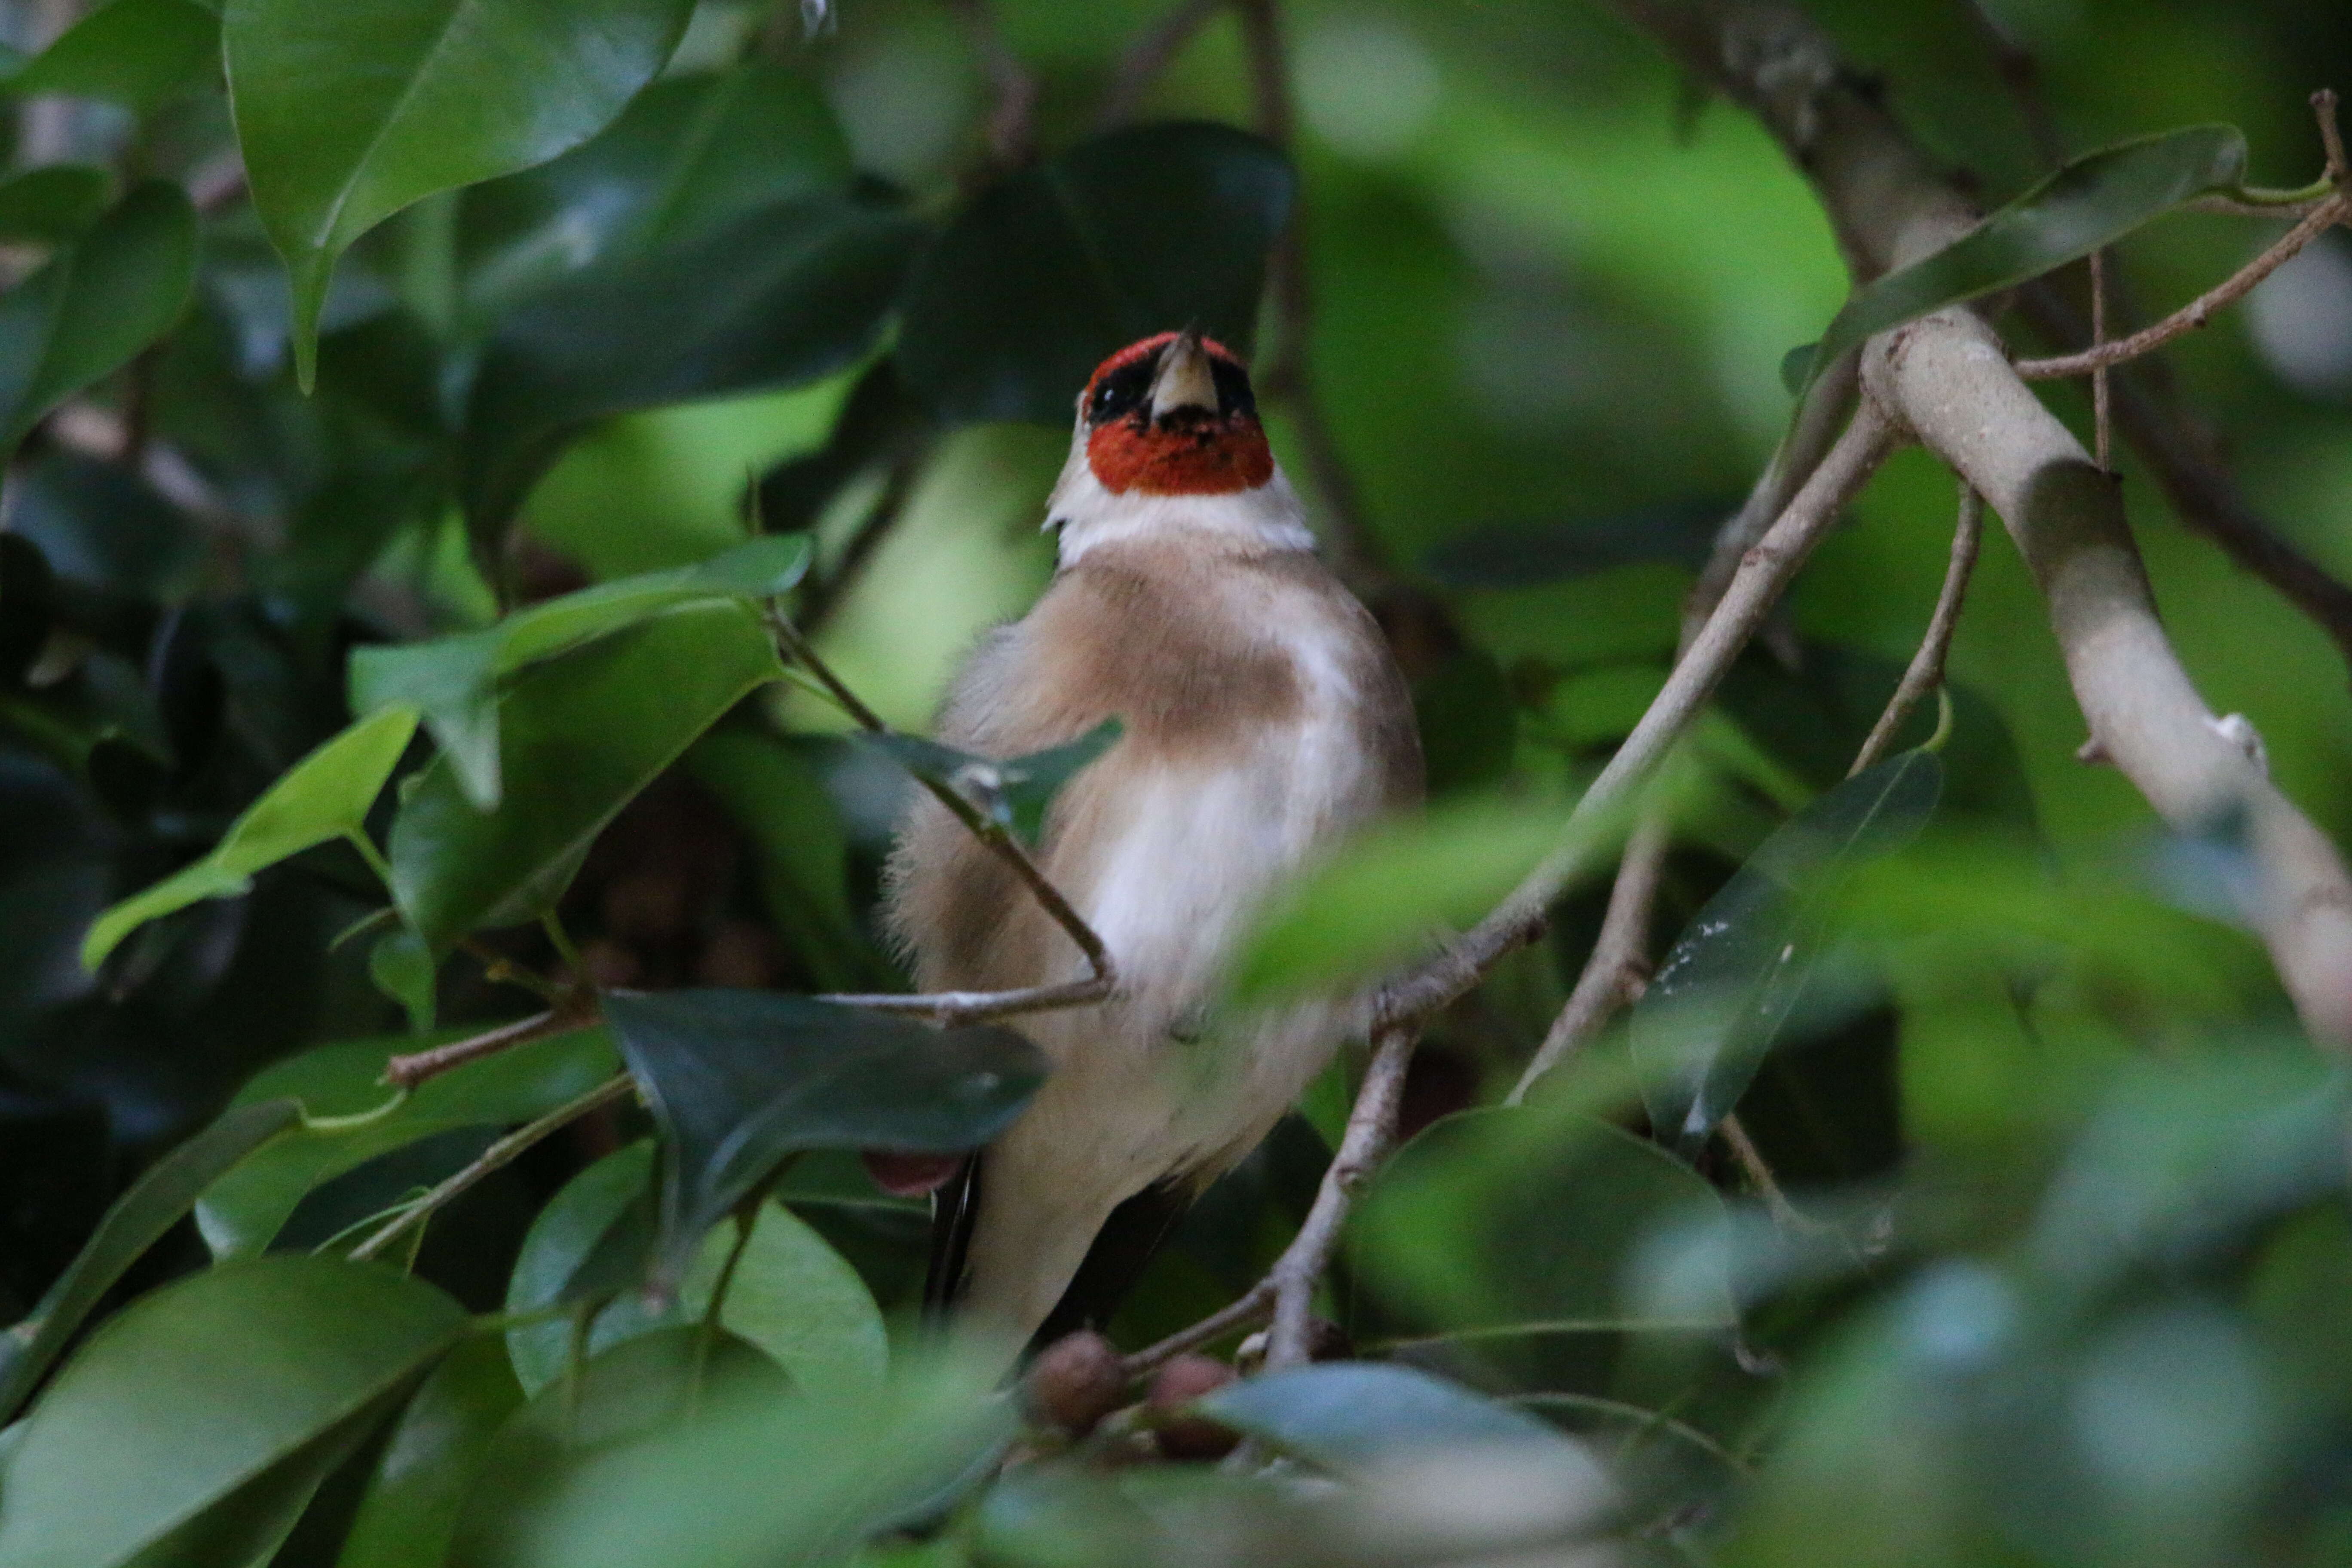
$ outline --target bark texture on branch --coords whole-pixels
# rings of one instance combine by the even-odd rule
[[[2284,796],[2200,700],[2162,628],[2118,492],[2074,437],[2019,378],[1993,331],[1969,310],[1954,309],[1924,319],[1867,345],[1862,364],[1864,387],[1995,507],[2040,584],[2072,685],[2095,741],[2167,821],[2182,831],[2242,830],[2259,873],[2249,913],[2311,1034],[2336,1046],[2352,1044],[2352,883],[2334,846]],[[1730,0],[1614,0],[1617,10],[1666,43],[1681,62],[1758,115],[1814,185],[1859,281],[1939,249],[1973,225],[1977,214],[1886,113],[1873,88],[1842,64],[1829,38],[1807,18],[1786,6]]]

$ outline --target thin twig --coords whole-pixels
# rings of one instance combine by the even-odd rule
[[[1727,1114],[1717,1128],[1778,1226],[1786,1230],[1811,1230],[1816,1225],[1803,1216],[1786,1196],[1776,1177],[1736,1113]]]
[[[946,0],[963,26],[989,79],[994,99],[986,124],[991,163],[1000,171],[1014,169],[1027,162],[1034,145],[1034,116],[1039,91],[1039,81],[1008,44],[988,0]]]
[[[353,1262],[370,1259],[491,1173],[509,1163],[541,1141],[582,1116],[635,1092],[635,1079],[625,1071],[490,1144],[478,1157],[436,1185],[408,1208],[354,1247],[348,1256]]]
[[[498,1027],[419,1052],[390,1058],[382,1081],[409,1089],[431,1079],[471,1062],[545,1037],[583,1027],[596,1021],[597,1013],[592,995]]]
[[[2103,472],[2113,473],[2111,453],[2110,393],[2111,367],[2103,364],[2093,371],[2094,426],[2095,429],[2094,461]],[[2097,353],[2107,342],[2107,250],[2094,250],[2088,258],[2092,315],[2092,339],[2089,352]]]
[[[1121,1366],[1130,1381],[1144,1376],[1172,1358],[1214,1342],[1237,1330],[1255,1326],[1272,1310],[1276,1291],[1270,1277],[1261,1279],[1239,1298],[1218,1311],[1125,1358]]]
[[[1918,701],[1943,682],[1945,665],[1979,547],[1984,507],[1982,497],[1963,480],[1948,572],[1927,631],[1885,707],[1856,756],[1847,776],[1853,777],[1881,761]]]
[[[1638,999],[1646,979],[1649,918],[1672,836],[1670,823],[1662,816],[1645,816],[1630,836],[1594,948],[1571,994],[1504,1103],[1520,1105],[1539,1078],[1575,1058],[1619,1009]]]
[[[1097,934],[1044,874],[1015,837],[947,784],[919,776],[918,781],[973,835],[1011,868],[1046,911],[1079,948],[1093,972],[1091,983],[1106,995],[1116,984],[1111,957]],[[890,734],[890,728],[832,671],[793,622],[780,612],[771,612],[769,624],[786,653],[810,671],[841,707],[863,728],[875,734]],[[950,993],[946,1004],[935,998],[899,997],[900,1004],[913,1010],[939,1012],[945,1005],[967,1016],[982,999],[974,994]],[[1026,1009],[1077,1004],[1056,997],[1029,1003]],[[1055,987],[1034,987],[1028,992],[1055,991]]]
[[[814,1001],[892,1014],[925,1017],[950,1027],[1008,1016],[1092,1005],[1107,999],[1112,988],[1107,977],[1097,975],[1083,980],[992,992],[950,992],[915,994],[822,994]]]
[[[1097,130],[1113,129],[1135,117],[1145,93],[1223,4],[1225,0],[1181,0],[1167,12],[1139,33],[1122,54],[1096,112]]]
[[[2015,363],[2016,374],[2028,381],[2065,378],[2095,372],[2135,359],[2207,324],[2212,314],[2238,300],[2331,226],[2352,214],[2352,198],[2341,194],[2324,201],[2272,246],[2226,280],[2171,315],[2141,331],[2073,354]]]
[[[2325,174],[2329,182],[2340,187],[2352,178],[2352,163],[2347,163],[2346,146],[2337,120],[2338,97],[2332,88],[2323,88],[2311,94],[2309,101],[2315,112],[2326,156]]]

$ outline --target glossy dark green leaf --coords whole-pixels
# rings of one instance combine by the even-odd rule
[[[188,1521],[138,1552],[127,1568],[215,1568],[220,1564],[241,1564],[255,1568],[271,1563],[288,1542],[323,1484],[384,1422],[407,1389],[399,1386],[322,1432],[205,1507]]]
[[[110,908],[92,926],[82,948],[83,963],[93,971],[129,932],[144,922],[204,899],[240,895],[249,889],[253,873],[331,838],[364,839],[364,818],[415,732],[416,710],[403,705],[362,719],[316,748],[241,815],[209,854],[173,876]]]
[[[105,209],[113,182],[110,171],[95,165],[61,163],[32,168],[0,181],[0,239],[58,244],[78,237],[93,225]]]
[[[1045,1064],[1034,1046],[1011,1030],[988,1026],[939,1030],[920,1023],[788,995],[745,991],[695,991],[609,997],[605,1016],[665,1134],[658,1278],[676,1282],[707,1231],[793,1152],[828,1147],[945,1153],[981,1147],[1010,1123],[1043,1079]]]
[[[726,393],[779,388],[812,381],[852,363],[874,344],[919,231],[894,205],[866,195],[831,195],[772,204],[656,248],[585,269],[536,296],[505,318],[485,351],[466,417],[458,487],[470,524],[482,539],[500,530],[569,439],[590,422],[612,415]]]
[[[738,700],[781,672],[772,645],[757,613],[732,600],[681,605],[519,673],[499,700],[505,800],[497,811],[480,812],[467,799],[449,758],[436,758],[407,790],[389,837],[394,896],[409,921],[438,952],[475,929],[519,923],[552,906],[598,832],[631,799]]]
[[[336,1563],[336,1568],[440,1568],[455,1534],[459,1512],[494,1436],[524,1401],[498,1338],[486,1335],[464,1340],[419,1386],[396,1423],[376,1465]]]
[[[142,114],[194,82],[216,57],[220,22],[214,13],[190,0],[111,0],[79,21],[6,83],[7,91],[19,97],[51,93],[106,99]]]
[[[477,1060],[428,1080],[385,1114],[290,1132],[218,1178],[195,1205],[198,1226],[216,1259],[254,1255],[268,1247],[303,1197],[323,1183],[391,1150],[457,1128],[504,1126],[530,1121],[581,1095],[611,1076],[617,1060],[602,1030],[590,1029],[552,1037]],[[253,1079],[239,1095],[239,1105],[297,1100],[312,1119],[357,1118],[385,1105],[393,1092],[380,1081],[389,1057],[428,1042],[399,1037],[323,1046],[273,1065]]]
[[[1825,950],[1825,925],[1843,881],[1861,866],[1900,849],[1923,827],[1940,798],[1943,771],[1934,753],[1911,750],[1878,764],[1823,795],[1781,826],[1702,910],[1665,958],[1631,1016],[1631,1039],[1652,1124],[1694,1149],[1737,1103],[1764,1057],[1790,1026]]]
[[[1378,1301],[1383,1321],[1408,1336],[1550,1336],[1619,1331],[1713,1329],[1732,1321],[1727,1282],[1686,1296],[1693,1315],[1669,1321],[1654,1319],[1626,1297],[1628,1267],[1652,1225],[1687,1209],[1720,1216],[1720,1202],[1705,1180],[1668,1152],[1602,1122],[1538,1106],[1465,1111],[1432,1124],[1391,1159],[1349,1224],[1359,1279]]]
[[[706,1236],[674,1297],[655,1306],[637,1292],[649,1275],[653,1248],[652,1196],[655,1149],[641,1142],[604,1158],[566,1184],[533,1221],[509,1280],[506,1310],[519,1314],[569,1302],[602,1303],[588,1341],[591,1354],[625,1339],[675,1324],[701,1321],[737,1237],[734,1223],[721,1224]],[[776,1203],[762,1205],[752,1236],[738,1259],[720,1319],[723,1327],[769,1354],[803,1389],[833,1389],[847,1384],[879,1384],[887,1351],[880,1312],[854,1269],[809,1226]],[[569,1321],[555,1319],[510,1328],[506,1338],[516,1374],[532,1394],[562,1372],[572,1335]],[[617,1250],[624,1270],[609,1268]]]
[[[294,1100],[278,1098],[232,1108],[208,1127],[160,1158],[114,1203],[73,1262],[26,1319],[0,1335],[0,1424],[13,1415],[65,1347],[84,1319],[128,1268],[191,1209],[202,1193],[238,1163],[300,1121],[300,1107]]]
[[[2128,141],[2078,156],[1943,249],[1887,274],[1856,291],[1833,319],[1806,361],[1799,395],[1823,366],[1866,339],[1910,320],[2031,279],[2110,244],[2161,215],[2201,195],[2238,192],[2243,184],[2247,156],[2245,139],[2233,126],[2206,124]]]
[[[750,209],[842,188],[852,174],[846,144],[815,85],[805,76],[767,60],[753,60],[721,73],[670,76],[645,89],[612,125],[587,142],[547,164],[470,188],[463,196],[457,238],[465,314],[474,329],[486,331],[502,312],[540,289],[605,257],[635,253],[695,237]]]
[[[326,9],[299,0],[228,0],[222,36],[233,110],[254,203],[291,276],[296,364],[306,388],[315,368],[317,323],[336,258],[362,234],[418,198],[540,163],[584,141],[609,123],[670,57],[692,8],[690,0],[348,0]]]
[[[352,710],[364,714],[403,703],[418,709],[470,803],[484,812],[495,809],[501,798],[499,717],[500,683],[517,670],[681,605],[731,599],[757,604],[789,591],[804,574],[812,552],[805,535],[759,537],[695,565],[621,579],[532,605],[482,630],[416,644],[355,648],[348,667]]]
[[[1738,500],[1696,499],[1569,521],[1475,528],[1444,541],[1425,557],[1426,569],[1442,583],[1462,588],[1512,589],[1566,581],[1634,563],[1663,561],[1696,569],[1708,558],[1714,538],[1725,520],[1739,510]]]
[[[1034,846],[1042,833],[1045,816],[1055,794],[1076,773],[1109,749],[1122,731],[1118,720],[1107,720],[1070,743],[1003,761],[979,756],[927,739],[893,732],[860,735],[860,742],[880,751],[913,776],[948,787],[973,803],[987,816]]]
[[[187,196],[175,182],[153,181],[137,186],[74,244],[58,250],[45,266],[0,298],[0,455],[8,455],[34,423],[73,393],[114,371],[173,325],[187,304],[195,276],[198,223]]]
[[[1091,139],[982,193],[927,253],[910,281],[897,361],[911,384],[950,421],[1020,420],[1067,426],[1079,392],[1098,363],[1119,347],[1154,333],[1193,325],[1245,354],[1254,332],[1268,252],[1290,216],[1296,177],[1279,152],[1260,139],[1221,124],[1170,123],[1118,131]]]
[[[1444,1449],[1520,1449],[1545,1454],[1568,1469],[1591,1473],[1594,1464],[1581,1450],[1542,1421],[1447,1380],[1405,1366],[1344,1362],[1288,1370],[1226,1385],[1197,1403],[1201,1412],[1260,1440],[1276,1450],[1342,1475],[1377,1471],[1389,1463]]]
[[[141,1299],[95,1332],[42,1394],[8,1469],[7,1508],[0,1511],[0,1563],[117,1564],[191,1523],[201,1512],[336,1428],[427,1367],[454,1343],[467,1321],[463,1310],[436,1289],[380,1267],[291,1255],[215,1268]]]

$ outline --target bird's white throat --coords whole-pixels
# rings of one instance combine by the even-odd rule
[[[1295,491],[1278,468],[1263,486],[1223,494],[1150,494],[1138,491],[1113,493],[1091,471],[1083,440],[1076,445],[1049,499],[1045,528],[1056,532],[1059,565],[1071,567],[1088,551],[1114,542],[1169,540],[1187,533],[1251,552],[1271,550],[1313,551],[1316,542]]]

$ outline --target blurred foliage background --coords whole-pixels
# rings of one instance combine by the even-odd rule
[[[236,1098],[341,1113],[374,1103],[372,1065],[415,1028],[495,1023],[534,1005],[499,967],[569,971],[604,987],[867,991],[898,984],[868,914],[889,826],[909,786],[832,705],[790,683],[720,705],[728,712],[597,835],[560,901],[576,955],[528,925],[484,931],[422,979],[373,937],[337,940],[383,903],[364,857],[333,841],[135,933],[94,973],[79,945],[108,905],[200,857],[274,779],[352,717],[353,648],[446,637],[568,592],[809,531],[814,562],[793,603],[842,677],[894,725],[920,732],[952,661],[983,626],[1018,614],[1053,564],[1044,503],[1077,383],[954,381],[990,329],[1058,353],[1072,328],[1049,300],[996,299],[932,237],[967,231],[1005,172],[998,46],[1034,74],[1025,128],[1057,178],[1156,199],[1195,157],[1239,180],[1257,154],[1154,142],[1142,165],[1071,162],[1169,1],[703,1],[621,121],[578,153],[392,200],[320,299],[315,388],[299,385],[298,310],[247,188],[208,12],[192,0],[112,0],[79,58],[40,52],[82,16],[71,0],[0,5],[13,100],[0,188],[0,390],[14,400],[0,543],[0,1319],[33,1314],[119,1194]],[[1821,942],[1819,1000],[1760,1068],[1741,1120],[1805,1217],[1778,1224],[1718,1142],[1686,1161],[1649,1141],[1618,1029],[1524,1110],[1497,1110],[1582,965],[1608,892],[1605,875],[1432,1031],[1407,1088],[1406,1131],[1428,1130],[1374,1187],[1324,1305],[1375,1361],[1510,1397],[1616,1466],[1609,1483],[1541,1469],[1528,1487],[1580,1499],[1517,1535],[1507,1487],[1452,1494],[1428,1454],[1377,1517],[1182,1466],[1126,1471],[1080,1445],[888,1550],[961,1562],[1453,1560],[1502,1548],[1771,1562],[2338,1563],[2352,1553],[2352,1284],[2337,1079],[2301,1042],[2263,949],[2233,917],[2228,848],[2166,836],[2084,732],[2042,608],[2016,552],[1992,530],[1952,655],[1941,800],[1914,845],[1862,869]],[[1325,536],[1347,535],[1416,690],[1439,825],[1431,842],[1502,847],[1426,887],[1407,871],[1368,893],[1467,923],[1531,858],[1528,822],[1554,820],[1655,693],[1715,522],[1738,505],[1789,416],[1783,356],[1817,337],[1848,289],[1831,234],[1799,175],[1763,132],[1601,7],[1559,0],[1298,0],[1282,9],[1305,318],[1268,299],[1261,347],[1304,327],[1297,377],[1266,398],[1269,428]],[[530,1473],[459,1530],[452,1561],[783,1561],[707,1534],[729,1483],[708,1460],[756,1441],[803,1456],[807,1510],[758,1516],[813,1554],[848,1548],[812,1525],[866,1465],[873,1531],[937,1519],[986,1401],[944,1373],[883,1382],[883,1324],[904,1351],[924,1216],[872,1189],[844,1152],[813,1155],[782,1188],[768,1326],[727,1320],[827,1406],[552,1461],[508,1417],[565,1348],[509,1336],[518,1386],[480,1373],[505,1473]],[[1660,956],[1781,823],[1841,776],[1916,641],[1945,569],[1953,483],[1923,452],[1877,476],[1725,688],[1683,794],[1651,951]],[[2306,97],[2352,85],[2352,15],[2338,0],[1998,0],[2070,152],[2210,120],[2245,130],[2255,179],[2300,184],[2320,162]],[[2352,576],[2352,236],[2336,231],[2168,352],[2149,384],[2207,440],[2268,523],[2338,576]],[[2352,836],[2352,685],[2320,630],[2168,511],[2124,448],[2118,466],[2168,627],[2209,704],[2252,721],[2274,778],[2340,844]],[[307,1167],[247,1244],[215,1192],[125,1265],[106,1310],[222,1258],[329,1244],[587,1087],[612,1054],[600,1036],[457,1095],[381,1145]],[[643,1188],[648,1120],[632,1105],[572,1122],[437,1215],[412,1260],[471,1312],[538,1303]],[[1990,205],[2048,167],[1971,7],[1813,3],[1895,112]],[[200,215],[184,305],[122,356],[46,405],[27,391],[45,330],[22,302],[144,179],[178,184]],[[1112,1330],[1132,1350],[1245,1288],[1307,1204],[1347,1090],[1345,1071],[1202,1204]],[[1127,118],[1265,128],[1237,14],[1178,5],[1198,28],[1142,83]],[[330,1453],[255,1562],[443,1562],[354,1554],[386,1490],[376,1427]],[[2274,235],[2244,218],[2184,215],[2118,248],[2122,300],[2144,319],[2226,277]],[[1273,1448],[1346,1477],[1334,1433],[1456,1419],[1370,1384],[1224,1411]],[[599,1489],[660,1505],[630,1555],[595,1542]],[[0,1485],[0,1563],[129,1560],[34,1553],[22,1490]],[[730,225],[781,203],[835,203],[819,231]],[[840,1476],[804,1431],[838,1424]]]

